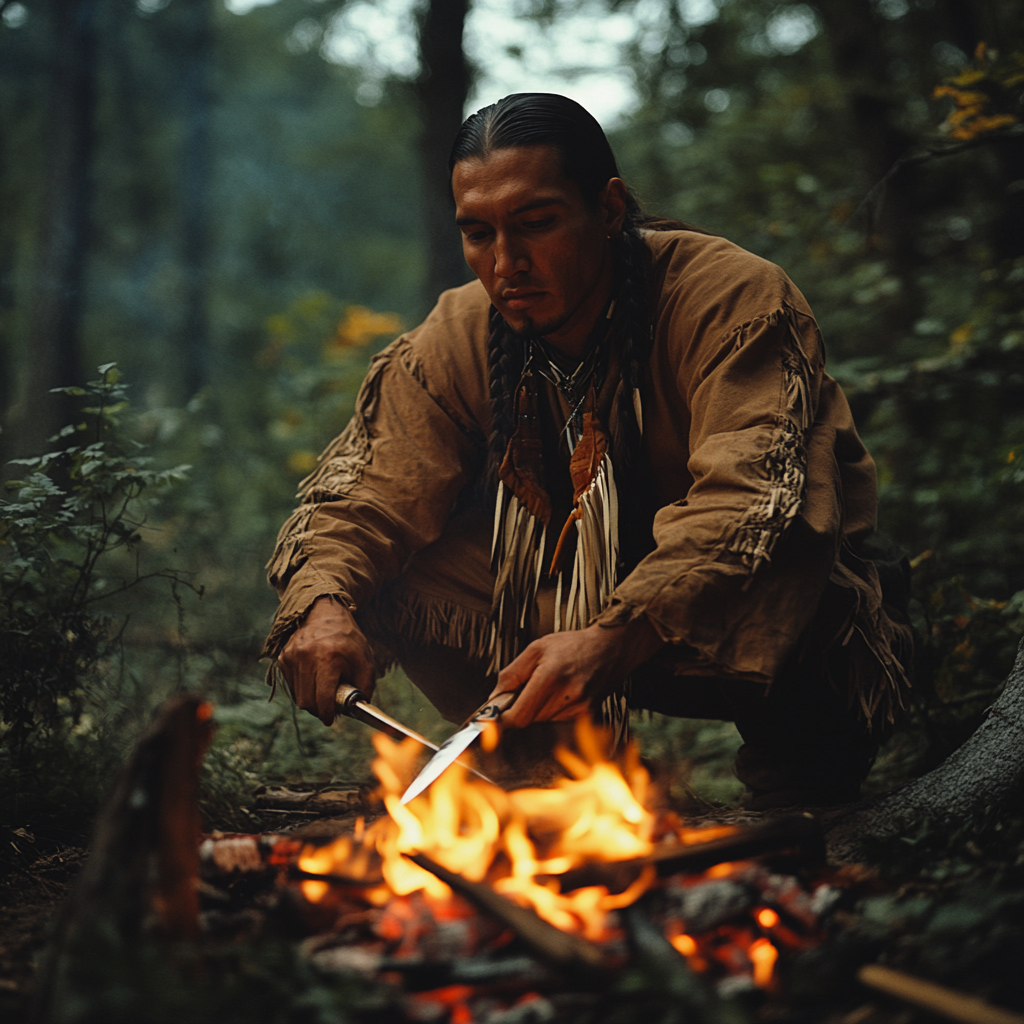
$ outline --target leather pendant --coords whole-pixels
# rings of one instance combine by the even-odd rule
[[[517,389],[516,404],[517,424],[498,472],[498,478],[530,513],[546,525],[550,521],[551,511],[550,499],[543,485],[543,448],[537,406],[537,398],[534,378],[530,371],[523,374]]]
[[[549,570],[549,576],[554,576],[559,569],[564,548],[571,526],[584,515],[580,507],[580,499],[590,488],[597,474],[608,447],[608,440],[596,413],[596,394],[592,386],[587,399],[587,408],[582,415],[582,432],[570,460],[570,474],[574,490],[574,507],[561,530]]]

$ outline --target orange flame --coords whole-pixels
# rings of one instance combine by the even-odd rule
[[[624,892],[614,894],[601,884],[561,893],[557,876],[589,862],[610,862],[642,857],[652,851],[657,818],[648,808],[649,778],[634,747],[628,748],[622,769],[602,757],[600,740],[591,724],[581,719],[576,741],[584,756],[560,747],[556,754],[569,774],[550,789],[529,788],[508,792],[470,776],[457,764],[448,769],[426,792],[406,806],[399,801],[407,781],[413,776],[420,749],[412,739],[398,745],[380,734],[373,738],[379,756],[374,764],[388,816],[359,829],[359,836],[343,837],[320,849],[307,846],[299,860],[300,870],[314,875],[342,874],[352,879],[367,876],[372,854],[379,856],[386,889],[373,902],[384,901],[387,893],[402,895],[420,891],[436,901],[450,898],[450,887],[403,855],[419,852],[472,881],[487,881],[495,889],[560,928],[597,941],[608,936],[607,913],[634,902],[654,881],[656,870],[648,866]],[[678,829],[676,837],[682,844],[712,838],[722,830]],[[306,881],[302,888],[308,899],[319,900],[325,893]]]

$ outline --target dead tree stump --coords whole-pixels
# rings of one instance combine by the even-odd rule
[[[1022,639],[1015,662],[1000,696],[989,710],[983,723],[966,742],[933,771],[888,795],[857,806],[828,822],[825,838],[829,861],[841,863],[865,859],[865,840],[885,839],[907,831],[923,819],[968,819],[987,808],[997,808],[1024,794],[1024,643]]]
[[[211,705],[190,694],[167,702],[134,748],[98,818],[87,863],[55,929],[55,935],[37,980],[35,1018],[44,1021],[61,1018],[60,1005],[77,989],[76,966],[97,945],[105,947],[128,946],[143,935],[153,933],[175,940],[198,936],[198,852],[201,824],[198,808],[200,769],[212,732]]]

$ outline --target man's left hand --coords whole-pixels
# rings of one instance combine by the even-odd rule
[[[491,698],[509,691],[521,690],[514,704],[501,715],[501,725],[514,728],[522,727],[536,721],[570,720],[589,713],[594,705],[616,689],[633,670],[653,656],[664,643],[645,616],[623,626],[607,627],[596,625],[581,630],[549,634],[534,641],[500,673]]]

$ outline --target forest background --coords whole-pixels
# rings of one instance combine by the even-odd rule
[[[371,751],[364,726],[344,721],[332,733],[266,691],[258,654],[276,602],[262,572],[299,481],[347,420],[370,356],[427,311],[440,289],[467,279],[447,198],[446,151],[464,113],[508,91],[540,89],[571,93],[603,118],[627,179],[649,210],[704,226],[781,265],[810,299],[826,338],[830,372],[842,382],[880,473],[880,525],[914,564],[913,616],[921,637],[912,722],[888,744],[870,784],[877,789],[935,765],[975,728],[1003,681],[1024,625],[1024,125],[1024,14],[1013,0],[818,0],[526,0],[509,6],[459,0],[283,0],[265,5],[207,0],[6,0],[0,6],[0,437],[8,489],[0,526],[0,815],[5,859],[29,856],[32,846],[81,836],[112,773],[160,700],[182,687],[212,695],[220,728],[206,765],[206,814],[221,827],[257,828],[251,789],[271,779],[365,780]],[[740,792],[728,769],[738,739],[731,727],[654,718],[636,723],[646,754],[689,769],[671,777],[677,793],[728,802]],[[435,737],[446,727],[398,674],[382,683],[384,706]]]

